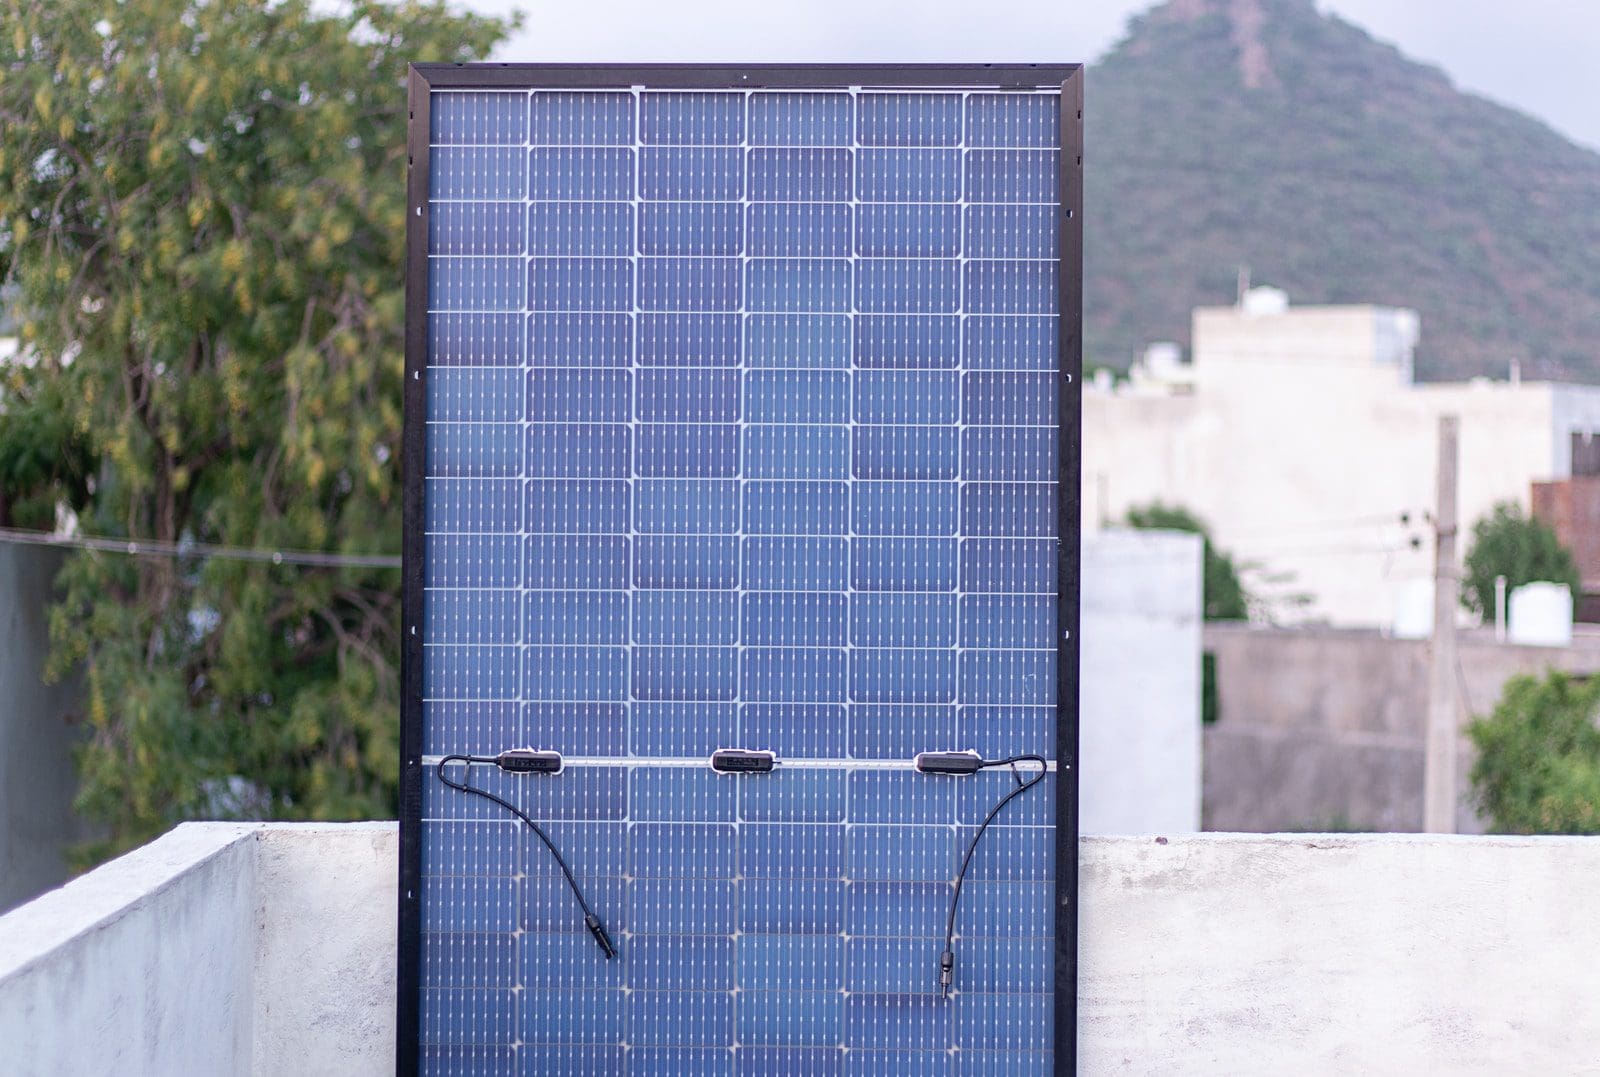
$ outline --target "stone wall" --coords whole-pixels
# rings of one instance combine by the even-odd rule
[[[1274,629],[1216,623],[1204,627],[1204,648],[1216,656],[1218,720],[1204,731],[1204,826],[1206,830],[1264,832],[1341,829],[1412,832],[1421,828],[1424,730],[1427,710],[1429,642],[1390,638],[1374,630]],[[1579,636],[1569,648],[1546,648],[1497,643],[1489,630],[1459,634],[1462,724],[1493,709],[1506,679],[1521,672],[1540,676],[1549,667],[1581,673],[1600,673],[1600,636]],[[1471,748],[1463,733],[1458,758],[1458,832],[1479,833],[1485,828],[1468,801]]]

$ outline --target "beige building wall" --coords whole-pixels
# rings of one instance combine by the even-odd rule
[[[1600,429],[1600,387],[1498,382],[1414,385],[1409,378],[1417,325],[1412,311],[1353,305],[1251,313],[1232,307],[1195,311],[1193,363],[1136,374],[1133,384],[1089,386],[1084,395],[1084,526],[1118,521],[1130,507],[1156,500],[1186,506],[1208,521],[1219,544],[1253,567],[1246,585],[1271,601],[1276,620],[1376,626],[1389,623],[1409,581],[1426,581],[1432,574],[1432,532],[1423,516],[1435,502],[1437,419],[1451,413],[1461,419],[1460,504],[1464,530],[1504,499],[1528,505],[1529,482],[1568,476],[1570,432]],[[1299,609],[1288,600],[1304,592],[1311,603]]]

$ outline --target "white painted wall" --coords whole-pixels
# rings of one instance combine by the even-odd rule
[[[1432,537],[1418,517],[1435,502],[1437,419],[1448,412],[1461,417],[1460,512],[1465,529],[1504,499],[1528,506],[1530,481],[1569,477],[1569,433],[1600,428],[1600,387],[1532,383],[1410,384],[1403,332],[1406,312],[1374,307],[1309,307],[1256,316],[1232,308],[1200,309],[1194,315],[1193,369],[1183,375],[1191,384],[1167,387],[1147,382],[1111,392],[1088,386],[1084,394],[1084,526],[1120,519],[1130,506],[1159,500],[1191,507],[1208,521],[1219,544],[1240,558],[1294,578],[1279,583],[1255,576],[1256,589],[1272,596],[1308,591],[1316,601],[1300,615],[1282,607],[1279,618],[1374,626],[1387,623],[1405,582],[1432,576]],[[1404,528],[1397,518],[1410,510],[1414,524]],[[1425,540],[1415,551],[1406,541],[1415,533]]]
[[[1117,529],[1084,536],[1081,573],[1080,684],[1080,832],[1088,834],[1174,834],[1200,830],[1201,788],[1200,648],[1202,583],[1202,543],[1195,534]]]
[[[1206,835],[1084,839],[1080,858],[1080,1072],[1087,1074],[1571,1073],[1595,1070],[1600,1029],[1592,969],[1600,933],[1587,896],[1600,887],[1600,841],[1590,838],[1499,838],[1410,835]],[[394,921],[397,842],[393,824],[282,826],[191,824],[0,919],[0,1038],[6,1074],[385,1074],[393,1071]]]

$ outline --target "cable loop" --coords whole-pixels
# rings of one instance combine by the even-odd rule
[[[590,907],[565,859],[545,830],[520,808],[500,796],[471,784],[465,780],[455,781],[444,772],[448,763],[458,762],[469,766],[474,763],[498,765],[498,758],[455,754],[450,754],[440,759],[436,767],[436,775],[443,784],[454,789],[479,796],[494,802],[512,813],[530,828],[543,843],[560,868],[584,915],[586,925],[609,960],[615,955],[615,949],[600,920]]]

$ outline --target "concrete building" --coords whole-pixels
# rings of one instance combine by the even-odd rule
[[[1579,444],[1574,444],[1574,476],[1568,480],[1534,483],[1531,491],[1532,515],[1553,529],[1563,545],[1572,552],[1579,572],[1581,587],[1577,602],[1576,619],[1585,622],[1600,622],[1600,467],[1591,470],[1584,466],[1587,462]]]
[[[1600,1029],[1600,1007],[1593,1006],[1592,954],[1600,949],[1600,923],[1587,896],[1600,886],[1600,844],[1588,838],[1472,838],[1403,835],[1309,836],[1198,835],[1084,839],[1080,849],[1079,1071],[1088,1074],[1387,1073],[1571,1073],[1592,1071]],[[189,1074],[380,1075],[394,1072],[397,837],[393,824],[271,825],[197,823],[184,826],[0,919],[0,1032],[8,1074]]]
[[[1600,387],[1511,381],[1420,385],[1413,380],[1412,358],[1420,327],[1415,312],[1372,306],[1290,308],[1279,292],[1258,289],[1239,307],[1195,310],[1192,362],[1179,363],[1171,349],[1159,350],[1124,383],[1090,382],[1084,394],[1084,524],[1090,528],[1120,519],[1129,507],[1158,500],[1187,507],[1207,520],[1219,545],[1253,567],[1246,584],[1273,603],[1277,620],[1377,626],[1389,623],[1407,582],[1431,577],[1433,536],[1424,515],[1435,501],[1438,417],[1460,416],[1460,517],[1465,529],[1503,499],[1528,507],[1530,482],[1570,477],[1573,435],[1600,431]],[[1299,593],[1310,597],[1302,608],[1292,600]]]

